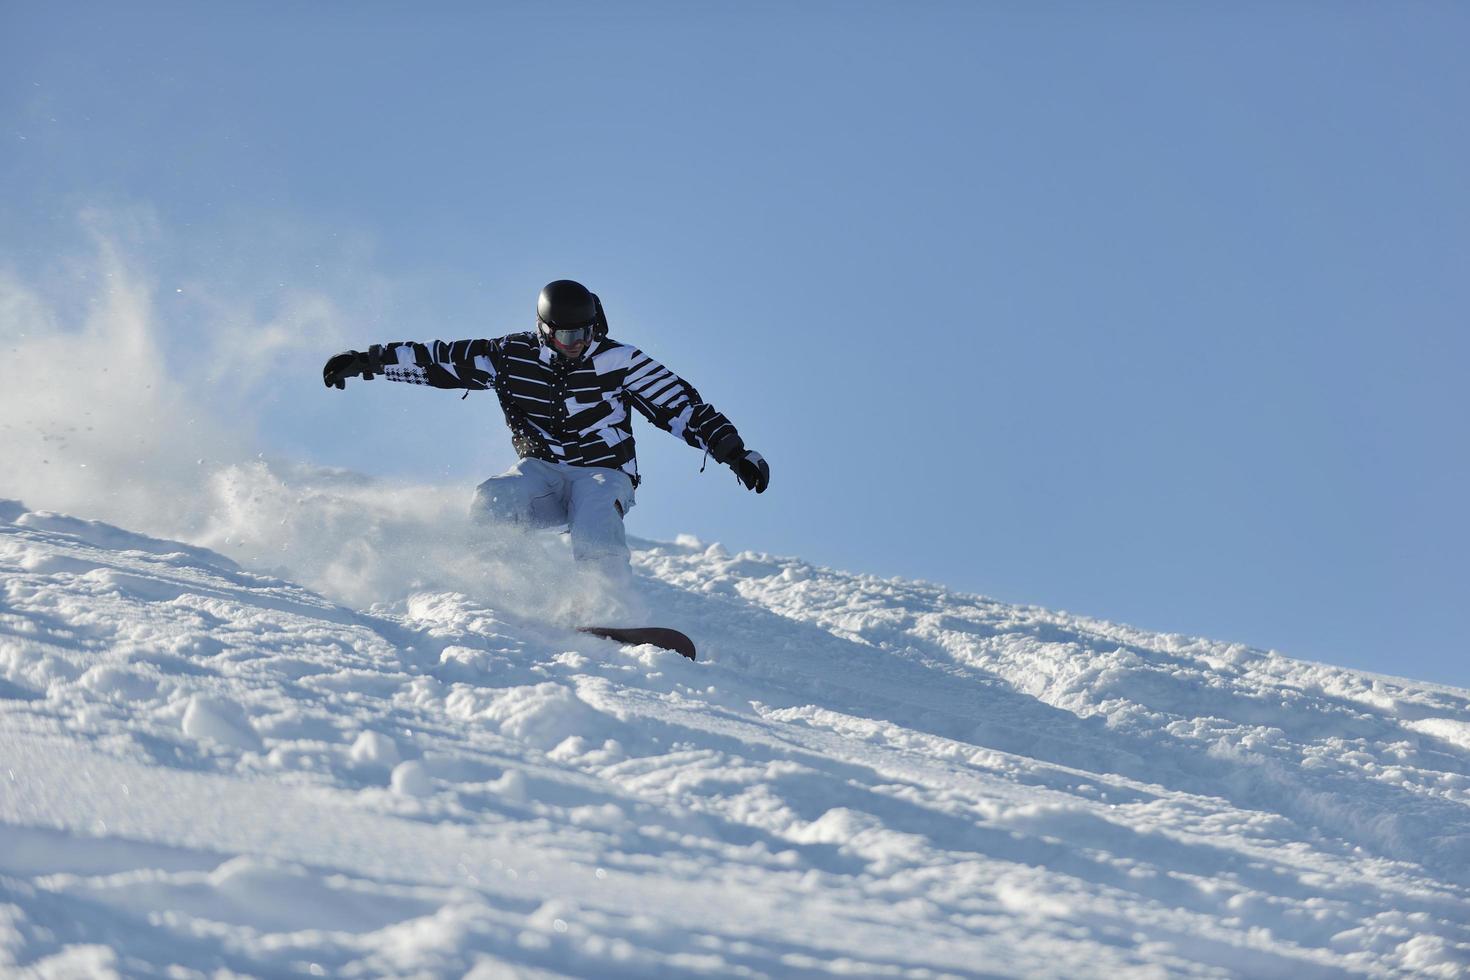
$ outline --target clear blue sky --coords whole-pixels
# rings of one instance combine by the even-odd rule
[[[772,462],[772,491],[756,498],[660,432],[640,429],[645,482],[629,528],[648,537],[695,531],[701,538],[1171,630],[1228,638],[1315,659],[1467,685],[1470,237],[1470,7],[1454,3],[316,3],[6,3],[0,10],[0,265],[26,280],[46,280],[83,245],[82,209],[153,212],[144,258],[176,337],[188,338],[202,294],[268,313],[301,292],[322,292],[352,316],[358,342],[497,335],[531,326],[535,293],[550,278],[580,278],[604,297],[616,337],[642,345],[696,384]],[[474,483],[512,461],[496,402],[378,383],[327,394],[318,381],[322,352],[281,365],[257,403],[266,450],[377,473]]]

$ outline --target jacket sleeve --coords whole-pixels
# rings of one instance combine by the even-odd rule
[[[496,366],[499,342],[495,340],[477,339],[448,342],[435,340],[429,343],[399,342],[373,346],[367,354],[369,365],[375,373],[393,381],[453,389],[484,390],[494,388],[499,375]]]
[[[704,401],[693,386],[641,351],[635,349],[623,385],[626,400],[652,423],[678,437],[695,448],[712,450],[725,444],[727,449],[731,446],[730,439],[739,440],[738,432],[730,420]]]

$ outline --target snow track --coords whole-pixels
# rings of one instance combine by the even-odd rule
[[[701,644],[698,664],[652,647],[627,648],[517,616],[493,596],[430,591],[356,613],[286,580],[256,574],[213,552],[0,502],[0,972],[46,975],[244,975],[909,976],[1463,976],[1470,956],[1470,692],[1341,670],[1231,645],[1143,631],[949,592],[940,586],[843,574],[796,561],[683,544],[646,544],[634,559],[653,620],[687,630]]]

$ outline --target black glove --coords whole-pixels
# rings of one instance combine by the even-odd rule
[[[758,493],[763,493],[769,485],[770,472],[768,464],[758,452],[747,450],[741,458],[731,465],[740,481],[745,487]]]
[[[370,380],[375,374],[368,355],[354,350],[348,350],[333,356],[327,360],[323,370],[324,386],[345,389],[345,379],[354,375],[360,375],[366,380]]]
[[[737,434],[729,434],[710,450],[716,461],[730,467],[744,486],[758,493],[763,493],[769,484],[769,466],[759,453],[745,448],[742,439]]]

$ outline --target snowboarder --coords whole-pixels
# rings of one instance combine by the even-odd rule
[[[493,339],[389,343],[335,354],[324,364],[324,384],[341,389],[355,376],[457,389],[496,391],[520,461],[509,470],[478,485],[471,509],[476,520],[540,528],[569,524],[573,555],[583,567],[593,566],[615,582],[631,578],[623,521],[639,483],[630,409],[732,469],[744,487],[762,494],[769,484],[769,466],[759,453],[747,448],[731,421],[704,401],[693,387],[639,349],[610,338],[600,299],[577,281],[559,280],[547,284],[538,296],[536,329]]]

